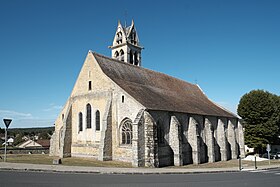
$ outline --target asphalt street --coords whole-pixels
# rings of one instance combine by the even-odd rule
[[[275,169],[273,170],[265,170],[247,171],[228,173],[219,173],[197,174],[156,174],[142,175],[138,174],[134,175],[100,174],[86,174],[64,173],[33,172],[17,171],[0,171],[0,187],[49,187],[64,186],[68,187],[107,186],[126,187],[143,186],[151,187],[158,186],[175,187],[179,186],[196,187],[206,186],[209,187],[219,187],[217,186],[228,187],[242,186],[249,187],[280,187],[280,169]]]

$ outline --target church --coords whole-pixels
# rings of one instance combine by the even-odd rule
[[[138,34],[133,21],[129,27],[125,27],[119,21],[111,49],[113,57],[107,57],[89,50],[71,94],[55,122],[55,131],[51,139],[50,155],[61,157],[91,157],[102,161],[115,160],[130,162],[133,167],[150,167],[177,166],[229,160],[244,156],[244,134],[242,125],[237,116],[219,106],[207,98],[207,97],[198,85],[192,84],[165,74],[141,67],[141,52],[143,48],[140,44]]]

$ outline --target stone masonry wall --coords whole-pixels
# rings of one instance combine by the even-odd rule
[[[145,134],[145,166],[147,167],[157,167],[159,166],[158,159],[158,153],[157,136],[156,124],[152,117],[149,113],[145,111],[144,113],[144,117],[145,121],[144,120],[145,130],[144,128]]]
[[[98,159],[102,161],[108,160],[112,160],[112,99],[108,101],[105,114],[104,115],[104,119],[102,120],[103,126],[102,124],[101,139],[99,150],[99,155]]]
[[[213,116],[204,116],[158,111],[149,111],[149,112],[153,118],[153,121],[157,121],[157,128],[164,129],[165,146],[159,143],[158,152],[159,166],[192,164],[198,164],[206,162],[212,162],[231,159],[236,159],[238,156],[238,152],[237,148],[239,148],[239,153],[244,146],[244,141],[242,125],[237,123],[237,119],[231,119]],[[166,119],[170,119],[169,124],[166,124]]]
[[[170,128],[170,132],[169,130],[170,136],[169,135],[170,139],[169,137],[170,142],[170,146],[173,152],[174,156],[174,162],[173,160],[175,166],[181,166],[183,165],[182,148],[182,144],[181,125],[175,116],[173,116],[171,117]]]

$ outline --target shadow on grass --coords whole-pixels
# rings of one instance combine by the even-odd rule
[[[62,161],[62,165],[73,166],[78,166],[97,167],[118,167],[127,168],[132,167],[130,163],[126,162],[114,161],[99,161],[95,159],[91,158],[78,158],[70,157],[68,158],[63,158]],[[37,164],[41,164],[52,165],[54,159],[58,157],[52,157],[47,155],[39,154],[22,155],[10,154],[11,155],[7,155],[7,162],[16,163],[24,163]]]
[[[132,167],[131,163],[127,162],[113,161],[99,161],[95,159],[91,158],[85,158],[70,157],[66,158],[62,158],[62,165],[71,166],[76,166],[99,167],[109,167],[126,168],[130,168]],[[25,154],[21,155],[17,154],[11,154],[7,155],[7,162],[17,163],[21,163],[40,164],[52,165],[53,161],[53,159],[58,158],[42,154],[33,154],[29,155]],[[196,165],[191,165],[193,164],[181,166],[180,167],[170,166],[167,168],[187,168],[191,169],[200,168],[234,168],[234,167],[238,168],[239,166],[239,160],[231,160],[227,161],[223,161],[212,163],[207,163]],[[247,168],[254,167],[254,161],[246,161],[242,160],[242,166],[243,168]],[[270,161],[259,161],[261,162],[257,162],[257,166],[268,166]],[[271,160],[270,165],[278,165],[280,164],[280,160]]]

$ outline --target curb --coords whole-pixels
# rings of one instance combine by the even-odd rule
[[[58,173],[68,173],[87,174],[107,174],[118,175],[122,174],[127,175],[151,175],[170,174],[177,174],[198,174],[217,173],[226,173],[241,172],[238,170],[220,170],[222,171],[217,170],[209,171],[211,170],[199,171],[153,171],[155,172],[149,171],[118,171],[120,172],[112,171],[84,171],[74,170],[70,171],[66,170],[46,169],[38,169],[24,168],[26,169],[18,168],[11,168],[5,167],[1,168],[0,167],[0,171],[10,171],[29,172],[39,172]]]
[[[76,166],[70,169],[72,169],[73,170],[66,169],[62,167],[60,168],[43,168],[45,169],[39,168],[37,164],[36,167],[38,168],[32,168],[32,165],[28,166],[23,166],[19,167],[6,165],[1,167],[1,164],[0,167],[0,171],[5,171],[34,172],[38,172],[59,173],[64,173],[91,174],[103,174],[122,175],[120,174],[127,175],[149,175],[170,174],[196,174],[223,173],[227,173],[246,172],[251,171],[264,170],[279,169],[280,167],[280,166],[268,167],[261,167],[257,169],[251,168],[244,169],[240,170],[231,168],[227,169],[215,168],[211,170],[207,170],[207,167],[205,170],[201,169],[200,170],[190,169],[190,170],[182,168],[183,169],[178,169],[178,171],[174,170],[170,171],[166,170],[155,170],[146,168],[146,172],[145,170],[139,170],[131,168],[131,170],[124,171],[118,170],[117,172],[115,168],[111,170],[105,167],[104,170],[102,168],[98,168],[90,167],[86,169],[84,168],[79,168]]]
[[[5,168],[1,168],[0,171],[9,171],[28,172],[39,172],[58,173],[65,173],[74,174],[72,173],[81,174],[102,174],[121,175],[166,175],[170,174],[174,175],[193,174],[197,174],[222,173],[226,173],[241,172],[237,170],[219,171],[199,171],[181,172],[107,172],[89,171],[68,171],[50,170],[32,169],[23,169]]]

